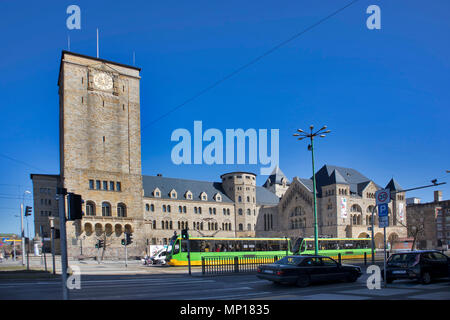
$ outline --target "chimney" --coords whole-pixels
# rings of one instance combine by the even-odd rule
[[[442,201],[442,191],[438,190],[436,191],[434,191],[434,202],[438,202]]]

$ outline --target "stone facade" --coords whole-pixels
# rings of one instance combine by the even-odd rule
[[[316,173],[317,187],[317,216],[319,237],[366,238],[371,236],[371,213],[376,205],[375,192],[381,188],[376,184],[353,169],[336,167],[326,165]],[[269,236],[288,237],[292,239],[303,237],[314,237],[314,220],[312,179],[302,179],[295,177],[282,197],[275,213],[275,209],[271,209],[275,218],[277,227],[275,231],[261,231],[256,234],[260,236]],[[394,194],[389,205],[389,226],[386,230],[387,242],[392,242],[407,235],[405,211],[406,207],[404,193],[399,190],[391,190]],[[376,248],[383,248],[383,228],[378,228],[377,214],[375,209],[374,237]],[[345,173],[347,178],[342,177],[341,171]],[[328,170],[328,176],[322,173]],[[274,188],[271,184],[267,184],[270,188]]]
[[[41,226],[45,227],[43,237],[49,233],[49,216],[57,217],[56,187],[61,187],[82,196],[84,216],[81,221],[67,222],[67,240],[69,256],[94,256],[101,255],[106,258],[124,258],[124,247],[121,243],[125,232],[132,234],[133,242],[127,248],[128,256],[142,256],[151,244],[167,244],[174,233],[188,227],[192,236],[243,237],[288,237],[293,238],[313,236],[314,232],[312,181],[295,177],[291,183],[277,166],[263,186],[256,186],[256,175],[249,172],[234,172],[222,174],[220,182],[199,181],[142,175],[140,129],[140,69],[133,67],[64,51],[62,55],[59,79],[60,115],[60,175],[31,174],[34,191],[35,228],[38,234]],[[371,208],[375,205],[374,192],[380,188],[373,182],[351,169],[325,166],[318,171],[317,200],[319,235],[331,237],[367,237]],[[387,233],[390,238],[406,236],[406,229],[398,225],[398,212],[404,209],[404,199],[401,191],[390,205],[391,223]],[[98,240],[104,240],[107,246],[99,251],[94,247]],[[375,239],[382,238],[381,229],[375,227]],[[56,217],[56,229],[60,225]],[[347,210],[343,209],[344,200]]]
[[[450,245],[450,200],[443,201],[441,195],[440,191],[436,191],[434,201],[427,203],[408,204],[406,208],[407,222],[409,229],[416,228],[424,229],[418,236],[416,246],[419,249],[433,249],[438,248],[447,249]]]

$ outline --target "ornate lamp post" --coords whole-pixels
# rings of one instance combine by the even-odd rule
[[[310,129],[310,133],[307,133],[300,129],[297,130],[298,133],[293,134],[293,136],[298,137],[298,141],[306,138],[310,138],[310,145],[308,145],[308,150],[312,151],[312,163],[313,181],[313,185],[314,219],[314,228],[315,250],[315,255],[318,255],[318,233],[317,212],[316,189],[315,169],[314,164],[314,148],[313,141],[314,137],[318,136],[323,138],[326,134],[332,132],[329,130],[325,130],[328,126],[323,126],[319,131],[313,132],[314,127],[311,124]]]

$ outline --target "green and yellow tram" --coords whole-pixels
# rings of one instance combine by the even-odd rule
[[[201,265],[202,257],[236,257],[243,258],[252,257],[257,259],[261,256],[261,262],[266,261],[263,257],[282,257],[286,255],[312,255],[315,253],[314,246],[314,238],[299,238],[291,248],[291,240],[288,238],[227,238],[205,237],[190,237],[191,265]],[[328,256],[337,260],[340,253],[342,259],[363,259],[365,253],[367,258],[371,257],[371,238],[319,238],[318,241],[319,246],[318,255]],[[170,247],[166,258],[169,265],[174,266],[185,266],[189,263],[187,258],[188,248],[187,240],[182,239],[180,236],[171,240]]]
[[[371,257],[371,238],[318,238],[318,255],[328,256],[337,260],[340,253],[342,259],[363,259],[365,253],[367,258]],[[296,243],[294,250],[297,254],[303,255],[310,254],[315,254],[315,243],[314,238],[299,238]]]
[[[292,254],[290,250],[290,239],[284,238],[228,238],[206,237],[190,237],[191,265],[201,265],[202,256],[207,257],[259,257],[276,256],[280,257]],[[167,258],[168,264],[172,266],[184,266],[188,264],[187,253],[188,249],[187,245],[187,241],[178,236],[176,239],[171,241],[171,249],[167,254]]]

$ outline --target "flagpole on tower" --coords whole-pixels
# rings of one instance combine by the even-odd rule
[[[97,27],[97,58],[99,58],[99,32]]]

